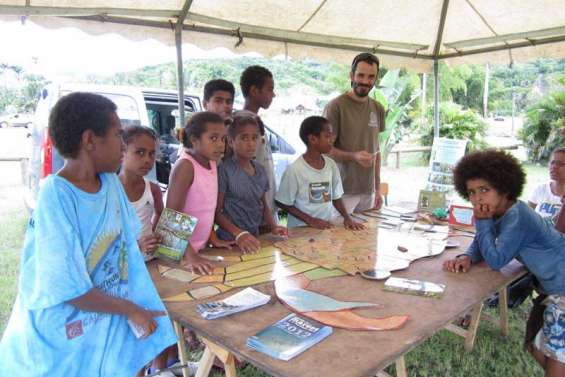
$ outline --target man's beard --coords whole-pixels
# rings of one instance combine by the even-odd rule
[[[367,97],[371,89],[371,87],[365,85],[361,85],[356,83],[352,81],[351,83],[352,87],[353,90],[356,95],[360,97]],[[365,90],[363,89],[367,89],[366,93],[365,91],[361,92],[360,90]]]

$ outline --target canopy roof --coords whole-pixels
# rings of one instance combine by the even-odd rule
[[[152,38],[171,45],[175,45],[174,28],[179,19],[183,21],[183,42],[194,44],[202,48],[225,47],[237,53],[257,52],[269,57],[283,54],[296,59],[310,58],[325,61],[350,62],[352,55],[363,50],[377,53],[386,67],[405,67],[420,71],[429,71],[435,59],[450,62],[465,62],[472,63],[493,62],[506,63],[541,57],[565,58],[565,2],[561,0],[327,0],[120,0],[0,0],[0,19],[13,20],[15,16],[27,16],[34,22],[49,28],[76,27],[92,34],[116,33],[133,40],[140,40]]]

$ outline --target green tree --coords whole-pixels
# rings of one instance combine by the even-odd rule
[[[484,139],[486,132],[487,125],[475,111],[470,109],[464,110],[461,105],[451,102],[440,102],[440,125],[439,136],[454,139],[468,140],[468,149],[475,150],[485,148],[487,145]],[[433,106],[430,105],[426,111],[425,117],[419,123],[419,127],[421,134],[421,144],[431,146],[433,139]]]
[[[551,151],[565,142],[565,138],[561,134],[561,129],[565,128],[565,77],[560,79],[561,89],[553,92],[528,108],[524,125],[519,133],[519,137],[528,148],[528,158],[534,162],[538,162],[549,158]]]

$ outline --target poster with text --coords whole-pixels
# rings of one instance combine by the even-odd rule
[[[453,182],[453,170],[460,158],[464,156],[467,144],[467,140],[440,138],[435,138],[433,144],[430,159],[430,164],[427,182],[427,190],[444,192],[449,193],[454,189]]]

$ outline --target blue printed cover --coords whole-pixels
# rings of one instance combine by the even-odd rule
[[[301,317],[295,314],[291,314],[286,317],[261,331],[247,340],[247,345],[256,350],[277,359],[287,361],[311,347],[330,335],[333,331],[331,327],[323,325],[315,321]]]

